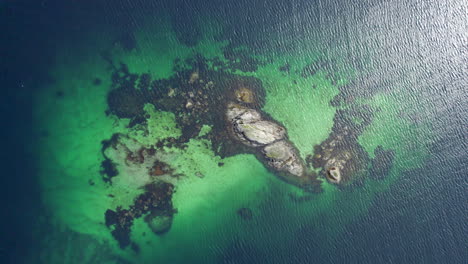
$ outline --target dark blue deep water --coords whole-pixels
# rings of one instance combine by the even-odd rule
[[[41,255],[37,246],[40,240],[38,220],[44,212],[36,170],[38,161],[34,154],[34,142],[42,134],[33,125],[32,115],[35,93],[54,81],[48,74],[47,69],[61,39],[73,38],[93,29],[95,24],[118,23],[124,31],[138,26],[138,13],[145,15],[159,5],[170,10],[174,28],[182,42],[188,45],[196,42],[200,29],[191,28],[195,14],[211,14],[225,17],[229,26],[226,34],[233,43],[240,43],[257,50],[272,48],[284,53],[292,52],[312,39],[318,40],[324,51],[330,50],[348,61],[360,74],[346,92],[363,96],[383,91],[392,85],[405,85],[419,94],[418,104],[430,106],[431,112],[423,117],[431,123],[435,137],[430,147],[430,156],[422,167],[407,171],[384,193],[377,195],[367,213],[344,227],[333,248],[324,250],[307,227],[297,237],[297,241],[285,250],[291,258],[274,263],[468,263],[468,171],[467,148],[468,116],[468,61],[467,42],[468,38],[467,3],[461,0],[427,1],[410,0],[366,1],[350,0],[238,1],[176,1],[169,3],[150,3],[155,1],[106,1],[102,0],[92,1],[2,1],[0,6],[0,112],[2,121],[1,182],[0,263],[22,263],[36,259]],[[268,256],[259,256],[242,246],[233,250],[232,263],[269,263]],[[369,62],[363,57],[370,51],[380,59]],[[275,44],[269,41],[272,35],[279,37]],[[379,73],[371,78],[369,72]]]

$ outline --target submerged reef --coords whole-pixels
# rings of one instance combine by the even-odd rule
[[[237,210],[237,214],[241,219],[246,220],[248,221],[253,219],[253,213],[251,209],[249,208],[245,208],[245,207]]]
[[[381,180],[385,178],[388,174],[393,164],[393,161],[395,157],[395,152],[392,150],[385,150],[382,146],[378,146],[374,151],[375,158],[373,158],[371,163],[371,167],[369,171],[369,176],[374,179]]]
[[[172,223],[172,218],[176,211],[173,207],[172,202],[172,196],[174,192],[174,187],[172,184],[163,182],[159,182],[144,186],[145,192],[137,197],[134,202],[127,210],[119,206],[114,210],[108,209],[105,213],[105,223],[107,227],[111,228],[113,237],[118,241],[121,248],[125,248],[131,244],[130,234],[134,219],[139,218],[146,214],[145,220],[150,228],[154,233],[159,234],[165,233],[169,230]]]
[[[336,184],[341,188],[347,188],[355,186],[362,186],[368,174],[368,166],[370,159],[367,153],[364,149],[358,142],[358,137],[372,121],[372,110],[367,106],[362,106],[359,108],[341,109],[336,112],[332,132],[327,139],[320,144],[314,147],[314,155],[306,158],[307,163],[320,170],[320,176],[324,177],[331,183]]]
[[[175,173],[174,169],[165,161],[170,158],[162,149],[166,144],[162,143],[159,147],[144,145],[128,135],[120,134],[114,134],[111,139],[103,142],[103,147],[102,152],[105,158],[102,165],[103,168],[108,168],[108,163],[112,164],[111,169],[102,170],[105,175],[104,180],[110,184],[122,187],[135,189],[142,189],[146,191],[134,199],[133,204],[126,209],[119,206],[114,210],[108,209],[105,213],[105,222],[107,227],[109,227],[114,238],[118,241],[121,248],[125,248],[131,244],[133,249],[139,247],[130,241],[130,234],[134,219],[139,218],[143,216],[148,226],[155,234],[159,235],[169,231],[172,224],[172,219],[176,211],[172,205],[172,195],[175,190],[174,184],[181,175]],[[108,197],[117,198],[113,194]]]
[[[103,142],[103,147],[102,152],[105,158],[101,166],[107,169],[107,164],[112,163],[111,169],[103,170],[104,176],[104,180],[112,184],[127,184],[139,188],[151,182],[163,180],[167,182],[174,183],[177,178],[182,175],[175,174],[173,169],[166,163],[169,158],[161,149],[165,146],[162,142],[159,148],[154,146],[146,146],[134,139],[126,135],[120,134],[114,134],[110,140]]]
[[[124,248],[131,244],[130,235],[133,219],[144,215],[150,229],[156,234],[162,234],[170,229],[174,211],[171,200],[172,193],[179,177],[184,175],[176,174],[170,163],[172,157],[165,152],[165,148],[186,148],[189,141],[199,135],[203,125],[210,125],[211,131],[206,132],[202,137],[212,142],[209,146],[218,156],[225,157],[241,153],[252,153],[228,134],[224,117],[226,103],[237,98],[254,108],[263,106],[264,91],[261,83],[257,78],[237,76],[225,71],[216,71],[209,69],[207,61],[200,56],[175,65],[177,74],[168,79],[152,80],[149,74],[131,74],[125,64],[116,65],[110,61],[114,71],[112,75],[112,86],[107,98],[108,107],[107,114],[130,119],[128,126],[130,132],[126,134],[116,134],[102,143],[102,153],[105,158],[102,165],[103,180],[110,184],[135,189],[142,188],[146,189],[146,196],[139,196],[128,210],[118,206],[115,210],[110,209],[105,213],[106,223],[112,230],[112,234],[119,242],[120,246]],[[150,116],[147,110],[148,105],[157,112],[172,113],[180,135],[171,135],[170,131],[159,138],[152,138],[148,124]],[[198,172],[193,175],[202,179],[204,175]],[[180,66],[185,63],[191,67]]]
[[[107,98],[108,107],[107,114],[130,119],[128,123],[129,134],[116,134],[103,143],[102,151],[104,158],[102,165],[103,180],[110,184],[145,190],[128,209],[118,207],[105,213],[106,224],[123,249],[131,244],[130,235],[133,219],[143,216],[151,231],[158,235],[169,231],[175,211],[172,205],[172,195],[180,177],[186,177],[176,173],[178,167],[171,167],[172,158],[166,149],[174,148],[185,150],[192,139],[202,139],[220,159],[239,154],[252,154],[280,179],[304,190],[303,195],[289,195],[293,202],[305,202],[313,199],[312,193],[323,192],[322,184],[324,179],[342,189],[362,185],[369,174],[369,165],[373,179],[382,179],[392,167],[393,151],[376,148],[375,157],[372,161],[357,139],[372,120],[372,109],[365,105],[338,109],[335,116],[332,131],[327,139],[313,148],[314,152],[303,161],[298,150],[289,139],[286,127],[262,111],[266,94],[261,81],[254,77],[235,75],[230,64],[214,59],[208,60],[199,55],[184,61],[175,61],[174,75],[166,79],[153,80],[149,73],[137,74],[131,73],[125,64],[116,65],[109,61],[114,70],[112,76],[112,86]],[[236,213],[244,220],[251,220],[253,216],[251,209],[241,208]],[[303,73],[305,79],[316,71],[316,67],[324,67],[323,62],[304,68]],[[165,126],[163,121],[155,113],[171,114],[171,122],[175,130]],[[159,121],[163,122],[160,128],[152,130],[152,126]],[[291,68],[286,64],[280,69],[287,73]],[[204,176],[201,172],[194,173],[202,181]],[[224,166],[224,162],[219,162],[218,167]]]

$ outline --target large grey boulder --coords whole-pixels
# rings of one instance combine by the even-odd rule
[[[239,142],[251,148],[258,158],[265,166],[274,171],[277,176],[288,183],[295,185],[309,192],[321,192],[322,190],[320,186],[321,182],[317,178],[316,173],[308,170],[294,145],[287,139],[287,132],[285,128],[276,122],[264,119],[261,112],[237,103],[232,102],[227,104],[227,109],[225,115],[227,123],[227,128],[230,136]],[[340,178],[334,171],[333,174],[339,182]]]
[[[274,123],[269,121],[259,120],[261,121],[251,122],[238,121],[234,123],[234,129],[241,139],[248,142],[251,146],[257,146],[269,144],[274,142],[285,137],[285,129]]]
[[[231,132],[235,138],[246,145],[253,147],[262,147],[260,152],[265,160],[268,166],[276,171],[292,175],[298,177],[302,177],[306,171],[302,161],[293,145],[286,139],[286,129],[275,122],[264,120],[260,112],[235,103],[229,103],[227,109],[226,116],[230,125]]]
[[[285,140],[281,140],[271,144],[264,147],[263,152],[268,161],[268,165],[278,171],[286,172],[299,177],[303,176],[304,172],[304,167],[299,156],[298,156],[297,152],[293,146]]]
[[[269,144],[284,138],[286,134],[286,130],[276,123],[262,119],[261,115],[258,111],[234,104],[229,104],[226,116],[231,124],[233,133],[236,138],[246,145],[255,147]]]

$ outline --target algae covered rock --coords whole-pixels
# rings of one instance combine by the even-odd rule
[[[148,226],[155,234],[160,235],[169,231],[171,227],[172,223],[173,217],[169,215],[165,215],[151,214],[146,217],[145,216],[145,220],[148,225]]]
[[[254,93],[249,89],[245,87],[238,88],[235,92],[236,99],[240,102],[247,103],[253,103],[254,101]]]

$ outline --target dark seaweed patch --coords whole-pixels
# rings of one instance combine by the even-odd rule
[[[104,152],[107,148],[112,147],[114,147],[118,140],[119,134],[115,134],[108,140],[103,140],[101,143],[102,147],[101,148],[101,152],[104,157],[104,159],[101,164],[101,168],[100,173],[104,182],[112,184],[112,178],[118,175],[118,171],[114,162],[106,156]]]
[[[305,65],[301,72],[301,76],[304,78],[306,78],[310,77],[314,75],[320,70],[325,70],[325,71],[330,69],[330,63],[324,60],[320,59],[312,63]]]
[[[395,152],[392,150],[384,150],[382,146],[379,145],[374,151],[375,157],[376,158],[372,159],[371,166],[369,173],[370,177],[374,179],[381,180],[385,178],[391,170],[395,156]]]
[[[252,220],[253,218],[253,213],[251,209],[249,208],[241,208],[236,211],[238,212],[236,212],[239,217],[244,220]]]
[[[290,73],[291,67],[289,63],[288,63],[284,64],[285,65],[279,67],[279,71],[287,73]]]
[[[337,110],[334,120],[334,124],[332,128],[332,132],[327,139],[319,145],[314,146],[314,155],[307,156],[306,163],[311,166],[321,169],[320,175],[326,178],[330,177],[328,171],[333,168],[339,168],[342,179],[338,186],[341,188],[346,188],[362,186],[365,179],[369,174],[367,167],[370,160],[368,154],[358,142],[358,138],[367,126],[371,124],[373,116],[372,109],[366,105],[362,105],[344,109]],[[337,179],[333,177],[335,182]]]
[[[145,192],[137,197],[132,205],[128,209],[124,209],[121,207],[117,207],[115,211],[110,209],[105,212],[105,225],[112,230],[111,233],[115,239],[119,242],[119,246],[123,249],[132,244],[133,243],[130,238],[130,234],[134,219],[139,218],[147,213],[151,213],[151,215],[164,216],[170,218],[170,222],[176,210],[173,207],[172,200],[172,196],[174,192],[174,186],[171,184],[163,182],[146,185],[145,188]]]

